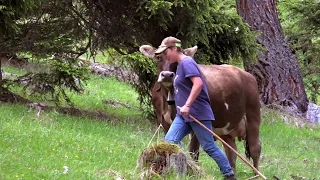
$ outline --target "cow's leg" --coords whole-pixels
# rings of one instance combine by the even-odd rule
[[[236,155],[230,148],[223,144],[227,158],[228,158],[230,164],[234,171],[236,170],[236,160],[237,156]],[[222,139],[228,144],[235,150],[237,150],[236,143],[235,144],[235,139],[228,135],[224,136],[222,136]]]
[[[261,145],[259,137],[260,116],[260,110],[258,105],[256,108],[248,110],[246,113],[247,122],[246,135],[245,144],[246,142],[246,154],[249,159],[250,157],[253,159],[253,163],[255,168],[259,169],[259,162],[261,151]]]
[[[189,146],[189,151],[190,155],[194,161],[198,162],[199,156],[199,152],[200,144],[194,132],[192,130],[191,134],[191,138]]]
[[[166,122],[163,116],[162,117],[160,120],[158,118],[158,122],[159,120],[161,125],[162,125],[165,135],[167,133],[170,127],[170,124]]]

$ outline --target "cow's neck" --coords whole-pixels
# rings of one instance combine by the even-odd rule
[[[167,102],[168,103],[163,103],[165,104],[163,105],[167,107],[164,107],[165,111],[168,111],[170,114],[172,120],[174,119],[177,112],[176,111],[176,105],[174,99],[174,91],[172,87],[169,91],[166,87],[163,87],[162,85],[162,90],[164,98]]]

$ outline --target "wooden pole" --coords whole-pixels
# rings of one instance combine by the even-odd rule
[[[222,143],[230,149],[239,157],[249,166],[261,177],[266,180],[267,178],[257,169],[246,159],[240,154],[235,150],[221,138],[212,131],[205,126],[199,121],[191,115],[189,113],[189,117],[198,124],[212,134],[215,138],[219,139]],[[180,109],[182,107],[176,106]]]
[[[261,176],[257,175],[248,179],[246,180],[252,180],[257,178]]]

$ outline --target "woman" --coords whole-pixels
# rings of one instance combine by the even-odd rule
[[[212,121],[214,120],[214,116],[211,107],[206,85],[198,67],[197,64],[192,57],[184,55],[181,48],[181,42],[179,39],[172,37],[166,37],[163,41],[155,53],[158,54],[163,54],[170,63],[178,63],[176,74],[174,81],[175,99],[176,105],[181,107],[181,109],[177,109],[177,114],[169,130],[166,135],[164,140],[171,143],[180,144],[180,141],[193,130],[195,132],[196,136],[205,152],[217,163],[222,173],[225,177],[225,179],[231,180],[235,180],[234,174],[228,160],[222,151],[217,147],[211,134],[195,122],[192,121],[189,117],[189,112],[204,125],[212,131]]]

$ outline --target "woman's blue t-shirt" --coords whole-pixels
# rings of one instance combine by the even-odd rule
[[[200,93],[195,100],[191,106],[189,114],[193,116],[197,119],[201,121],[202,120],[214,120],[214,116],[210,104],[210,100],[208,94],[207,87],[205,83],[204,79],[199,69],[197,64],[191,56],[187,56],[180,62],[177,68],[176,75],[174,80],[175,98],[176,105],[181,107],[184,106],[190,94],[193,84],[190,77],[195,76],[200,77],[203,83],[203,87]],[[186,122],[190,122],[193,120],[188,117],[182,116]],[[177,115],[181,116],[180,111],[177,107]]]

